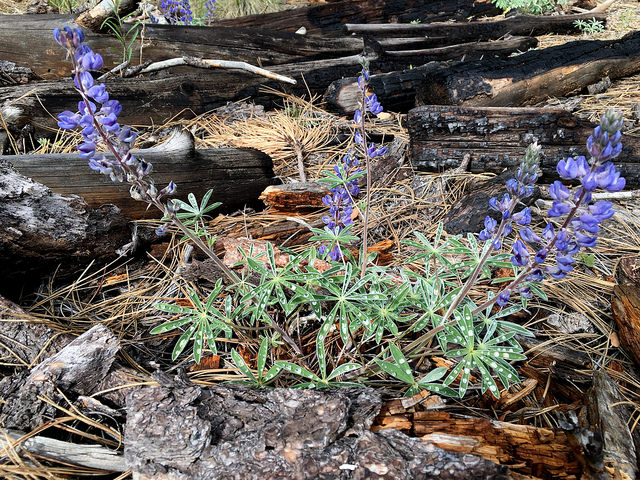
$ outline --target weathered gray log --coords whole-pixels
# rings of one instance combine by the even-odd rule
[[[261,191],[276,182],[270,157],[263,153],[252,149],[224,148],[195,150],[193,138],[187,131],[176,133],[166,143],[154,148],[133,151],[134,155],[152,164],[154,168],[153,177],[158,187],[163,187],[172,179],[179,188],[176,198],[185,200],[189,192],[200,198],[208,189],[213,189],[213,198],[223,203],[226,209],[241,207],[247,204],[256,204]],[[117,206],[125,217],[136,219],[145,217],[158,218],[163,214],[154,208],[147,209],[147,204],[130,198],[127,184],[115,184],[108,177],[89,170],[86,161],[75,154],[48,154],[44,155],[16,155],[3,157],[20,173],[46,185],[52,192],[64,195],[80,195],[91,208],[111,203]]]
[[[335,38],[325,38],[253,28],[225,27],[194,27],[163,25],[146,25],[144,34],[143,61],[151,60],[156,61],[185,56],[226,60],[236,60],[264,66],[307,60],[316,60],[357,54],[361,52],[363,47],[362,39],[353,37]],[[0,16],[0,58],[30,68],[43,79],[52,80],[68,77],[71,69],[63,49],[56,42],[52,34],[53,29],[64,25],[75,26],[71,15],[38,15],[34,16]],[[85,42],[95,51],[103,55],[106,69],[122,61],[122,48],[118,40],[112,36],[92,33],[86,35]],[[140,34],[133,46],[133,63],[140,57]]]
[[[0,363],[4,366],[10,366],[20,368],[32,368],[37,360],[45,358],[55,353],[72,340],[69,336],[55,331],[27,313],[16,304],[0,295],[0,330],[2,334],[0,342]]]
[[[36,272],[51,271],[62,262],[64,271],[94,259],[115,259],[115,250],[129,241],[131,234],[125,218],[114,205],[92,209],[79,196],[65,196],[52,193],[47,187],[21,175],[7,165],[0,163],[0,245],[0,284],[3,289],[7,287],[19,287],[21,279],[38,279]]]
[[[640,72],[640,32],[633,32],[620,39],[601,41],[581,40],[539,50],[530,51],[513,58],[466,62],[437,72],[427,78],[417,92],[416,101],[418,105],[441,104],[476,106],[517,106],[530,105],[550,98],[568,95],[579,91],[607,76],[612,80]]]
[[[457,107],[432,105],[420,107],[410,111],[407,122],[410,139],[410,155],[413,165],[420,170],[439,171],[457,167],[466,155],[470,156],[469,172],[477,173],[488,172],[501,173],[506,167],[515,172],[527,146],[535,141],[542,146],[543,152],[541,159],[542,180],[548,182],[558,179],[556,167],[558,161],[569,156],[585,155],[586,151],[586,140],[592,132],[595,125],[564,110],[553,108]],[[640,186],[640,141],[639,137],[626,136],[623,141],[624,149],[615,162],[630,187]]]
[[[587,424],[590,429],[600,433],[603,444],[603,472],[607,473],[607,478],[623,478],[631,480],[636,480],[638,471],[637,454],[632,436],[627,424],[628,414],[625,408],[623,399],[619,392],[615,381],[604,371],[594,371],[593,376],[593,385],[587,393],[585,403]],[[602,478],[600,475],[582,478]]]
[[[413,61],[413,64],[421,65],[431,61],[458,60],[470,60],[497,57],[506,57],[515,52],[528,50],[537,47],[538,41],[535,37],[523,36],[517,36],[502,40],[481,41],[465,43],[459,43],[441,47],[427,48],[413,48],[409,49],[407,44],[397,43],[395,47],[393,42],[381,43],[386,57],[397,59],[412,57],[420,60],[420,64]],[[403,47],[402,49],[396,47]]]
[[[138,478],[240,478],[248,480],[272,478],[323,479],[450,479],[505,478],[506,468],[472,455],[461,455],[445,451],[393,430],[373,433],[369,429],[381,405],[378,394],[368,389],[341,389],[328,392],[288,389],[264,390],[227,386],[203,388],[181,381],[170,383],[156,376],[162,386],[139,389],[129,395],[127,405],[127,423],[125,429],[125,457],[127,465]]]
[[[427,2],[420,0],[345,0],[273,13],[247,16],[231,19],[216,20],[215,25],[234,27],[256,27],[277,30],[297,31],[301,27],[305,27],[308,34],[343,34],[345,22],[360,23],[408,22],[418,20],[424,23],[428,22],[447,21],[452,19],[463,20],[473,16],[486,15],[496,15],[502,12],[487,0],[435,0]]]
[[[25,434],[15,430],[0,429],[0,449],[11,448],[15,453],[19,454],[24,451],[49,459],[56,460],[68,464],[109,471],[123,472],[127,469],[123,456],[118,452],[99,445],[76,444],[42,436],[32,436],[23,441],[18,442]]]
[[[435,45],[448,45],[472,41],[483,41],[500,38],[508,34],[513,35],[539,36],[550,33],[575,33],[574,21],[588,21],[593,18],[601,22],[606,22],[606,13],[585,13],[581,14],[553,16],[521,15],[489,21],[461,22],[447,23],[419,23],[415,24],[405,23],[356,24],[350,23],[344,24],[348,33],[372,35],[377,38],[384,37],[404,37],[424,35]]]
[[[45,359],[30,371],[28,376],[20,374],[0,379],[0,392],[4,401],[0,407],[0,420],[5,428],[29,431],[43,424],[52,418],[55,408],[40,398],[45,395],[54,401],[61,398],[57,392],[58,388],[64,391],[84,395],[89,395],[96,391],[98,386],[105,377],[119,348],[119,340],[104,325],[96,324],[63,348],[56,354]]]

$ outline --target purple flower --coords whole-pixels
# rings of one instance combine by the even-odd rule
[[[529,243],[538,243],[542,241],[540,237],[536,235],[530,227],[526,227],[524,228],[519,230],[520,237],[526,242]]]
[[[521,211],[513,215],[513,220],[518,224],[522,226],[530,225],[531,221],[531,212],[530,208],[526,207]]]
[[[498,305],[503,307],[507,305],[508,305],[510,296],[510,290],[503,290],[498,296],[496,302]]]
[[[109,98],[109,94],[107,92],[104,84],[100,84],[98,85],[94,85],[88,89],[87,93],[89,97],[93,98],[96,102],[102,103],[106,102]]]
[[[514,242],[512,252],[511,263],[516,266],[522,267],[528,265],[529,261],[529,253],[524,243],[519,239]]]
[[[87,159],[89,167],[93,170],[110,177],[113,182],[121,182],[125,180],[131,182],[130,193],[133,198],[154,204],[168,213],[172,213],[173,203],[169,202],[164,208],[158,201],[162,195],[172,194],[176,189],[175,183],[171,182],[168,186],[158,192],[151,177],[152,165],[130,154],[136,135],[129,127],[121,128],[117,120],[122,108],[118,101],[110,99],[104,84],[95,85],[93,77],[90,71],[102,68],[103,64],[102,57],[83,43],[84,36],[81,30],[66,27],[54,30],[54,36],[57,42],[67,50],[73,63],[74,82],[82,98],[78,105],[79,113],[64,111],[58,115],[58,124],[60,128],[67,129],[82,128],[83,142],[77,148],[81,157]],[[96,154],[96,149],[99,143],[106,144],[108,150],[114,153],[114,158],[108,158],[103,154]]]
[[[560,160],[556,168],[557,172],[561,178],[570,179],[581,178],[585,176],[589,170],[589,166],[584,156],[580,156],[575,159],[569,156],[566,161]]]
[[[554,181],[549,187],[549,193],[553,200],[563,201],[566,200],[570,197],[571,193],[569,189],[563,184],[559,181]]]
[[[62,129],[73,129],[77,127],[79,123],[81,116],[75,113],[68,111],[64,111],[57,115],[58,121],[58,126]]]

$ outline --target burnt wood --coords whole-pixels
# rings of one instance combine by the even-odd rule
[[[359,54],[363,48],[362,39],[353,37],[327,38],[254,28],[226,27],[205,27],[158,25],[144,25],[144,46],[142,52],[143,61],[151,60],[156,61],[185,56],[242,61],[262,66]],[[0,16],[0,58],[33,69],[34,73],[44,79],[51,80],[68,77],[71,69],[64,51],[53,38],[52,29],[65,25],[76,26],[71,15],[24,15],[20,16]],[[106,69],[122,61],[122,51],[119,41],[110,35],[93,33],[86,35],[85,43],[104,57]],[[141,35],[133,46],[133,64],[139,58]]]
[[[502,12],[487,0],[437,0],[426,2],[422,0],[344,0],[321,5],[297,8],[280,12],[248,16],[232,19],[216,20],[215,25],[239,27],[254,27],[281,30],[295,31],[304,26],[309,34],[337,35],[344,33],[344,23],[362,23],[407,22],[419,20],[423,23],[436,21],[463,20],[473,16],[486,15],[497,15]]]
[[[430,43],[422,39],[401,39],[397,41],[380,41],[378,45],[381,52],[378,58],[371,62],[371,71],[376,74],[371,75],[370,88],[382,99],[385,108],[392,111],[405,112],[416,106],[416,91],[421,88],[428,79],[434,77],[441,71],[448,71],[449,65],[446,60],[468,61],[473,60],[484,61],[490,58],[506,58],[514,52],[527,50],[537,45],[537,39],[530,37],[514,37],[509,39],[466,43],[433,48],[424,48]],[[333,79],[326,91],[324,99],[329,109],[348,115],[352,114],[359,106],[361,93],[357,83],[357,77],[345,71],[342,78],[338,80]],[[371,44],[374,49],[376,44]]]
[[[558,161],[569,156],[585,155],[586,151],[586,140],[592,132],[595,125],[564,110],[555,108],[458,107],[431,105],[410,110],[407,120],[407,126],[410,138],[410,155],[413,165],[420,170],[441,171],[457,167],[466,155],[470,156],[469,172],[478,173],[488,172],[501,173],[505,168],[515,172],[527,146],[536,141],[542,146],[541,167],[543,181],[549,182],[559,178],[555,169]],[[623,139],[623,151],[615,161],[630,188],[640,186],[640,138],[628,136]]]
[[[443,105],[488,106],[521,106],[534,104],[555,97],[565,96],[579,91],[607,76],[612,80],[640,72],[640,31],[616,40],[581,40],[539,50],[530,51],[516,57],[505,59],[489,59],[468,62],[433,72],[417,90],[416,101],[418,105],[438,104]]]
[[[517,35],[538,36],[550,33],[575,33],[575,21],[588,21],[593,18],[606,24],[606,13],[585,13],[581,14],[552,16],[526,15],[518,15],[497,20],[485,21],[442,23],[420,23],[416,24],[404,23],[356,24],[349,23],[345,25],[347,32],[355,34],[370,35],[377,38],[384,37],[402,37],[422,35],[428,38],[433,45],[453,44],[471,41],[483,41],[500,38],[506,35]]]

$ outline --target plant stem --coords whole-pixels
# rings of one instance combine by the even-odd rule
[[[368,241],[368,228],[371,197],[371,170],[370,159],[368,154],[365,119],[366,115],[366,90],[363,88],[361,99],[361,113],[362,111],[360,125],[362,140],[362,148],[364,156],[366,168],[366,184],[365,207],[363,223],[363,231],[361,263],[361,267],[360,278],[364,278],[366,271],[368,257],[367,253]]]

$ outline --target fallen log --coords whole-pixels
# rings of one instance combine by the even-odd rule
[[[19,289],[25,280],[37,282],[40,274],[52,271],[62,262],[62,273],[95,259],[113,259],[117,248],[130,241],[131,233],[127,221],[116,206],[110,205],[92,209],[79,196],[65,196],[53,193],[45,186],[21,175],[13,169],[0,162],[0,226],[0,288],[4,291]]]
[[[350,37],[338,38],[325,38],[253,28],[225,27],[180,27],[168,25],[145,25],[144,36],[139,35],[132,47],[134,61],[140,57],[142,37],[143,38],[142,55],[143,61],[149,60],[156,61],[185,56],[240,61],[263,66],[302,61],[316,60],[358,54],[363,50],[363,39]],[[52,80],[68,77],[71,68],[62,48],[55,42],[52,32],[54,28],[65,25],[76,26],[72,15],[27,15],[23,16],[0,16],[0,58],[32,69],[41,79]],[[105,68],[122,62],[122,47],[117,39],[109,35],[92,33],[86,36],[85,41],[92,49],[104,56]],[[32,48],[35,44],[42,48]]]
[[[416,101],[418,105],[438,104],[443,105],[486,106],[517,106],[530,105],[554,97],[565,96],[579,91],[607,76],[612,80],[640,72],[640,32],[633,32],[618,40],[596,41],[579,40],[540,50],[530,51],[510,59],[492,59],[468,62],[433,72],[416,91]]]
[[[231,19],[216,20],[214,25],[234,27],[256,27],[277,30],[297,31],[300,27],[304,27],[308,34],[338,35],[344,33],[344,22],[357,23],[381,23],[394,21],[407,22],[418,20],[422,22],[448,21],[452,19],[463,20],[473,16],[486,15],[497,15],[502,12],[487,0],[437,0],[426,2],[419,0],[344,0],[321,5],[297,8],[280,12],[247,16]]]
[[[445,451],[393,430],[372,433],[369,428],[380,406],[379,396],[370,389],[339,389],[329,392],[290,389],[260,390],[229,386],[201,388],[181,380],[163,379],[155,375],[161,386],[139,389],[129,395],[127,402],[127,422],[125,430],[125,459],[134,476],[159,479],[178,478],[241,478],[249,480],[268,478],[288,478],[309,479],[342,477],[346,478],[431,479],[503,479],[507,469],[474,455],[463,455]],[[247,449],[247,440],[253,446]]]
[[[109,370],[119,349],[119,339],[102,324],[97,324],[71,342],[54,355],[45,359],[26,375],[12,375],[7,382],[0,382],[0,392],[4,401],[0,406],[0,419],[4,428],[14,429],[22,431],[30,431],[41,426],[54,417],[55,407],[44,400],[45,396],[54,401],[62,398],[58,391],[83,395],[89,395],[95,392]]]
[[[416,106],[416,91],[421,88],[428,79],[434,77],[441,71],[447,72],[450,66],[445,60],[462,60],[466,61],[506,57],[517,51],[525,51],[537,45],[537,39],[530,37],[515,37],[509,39],[484,42],[476,42],[433,48],[426,48],[423,39],[379,42],[381,52],[379,60],[371,62],[373,72],[388,72],[372,74],[369,86],[381,100],[386,109],[398,112],[405,112]],[[357,83],[357,77],[347,73],[342,79],[332,81],[327,89],[323,99],[329,110],[350,116],[359,106],[361,92]]]
[[[559,178],[556,169],[557,162],[569,156],[585,155],[586,151],[586,140],[596,126],[562,109],[525,107],[521,108],[475,107],[459,107],[431,105],[413,109],[408,113],[407,124],[410,140],[410,157],[414,166],[420,170],[439,171],[457,167],[466,155],[470,156],[469,171],[476,173],[501,173],[505,168],[515,172],[527,146],[535,141],[542,146],[543,152],[541,159],[542,182],[550,182]],[[640,137],[625,136],[623,141],[624,149],[615,162],[626,179],[629,188],[640,186]]]
[[[153,176],[156,184],[162,187],[172,180],[179,186],[175,197],[186,201],[186,196],[191,192],[199,198],[209,189],[213,189],[213,200],[223,202],[225,210],[242,207],[248,204],[256,204],[260,193],[268,186],[276,182],[270,157],[254,149],[224,148],[195,150],[193,138],[187,131],[174,133],[168,141],[157,147],[141,150],[133,150],[134,155],[152,164],[154,168]],[[160,218],[162,213],[142,202],[130,198],[128,185],[114,183],[106,176],[95,173],[88,168],[87,161],[74,154],[44,154],[40,155],[16,155],[0,157],[11,164],[20,173],[46,185],[54,193],[62,195],[80,195],[89,207],[96,208],[106,204],[116,205],[123,216],[133,219],[146,218]]]
[[[111,78],[104,81],[112,98],[118,99],[124,108],[119,121],[128,124],[157,124],[171,118],[202,113],[230,102],[250,97],[256,103],[271,106],[281,98],[261,90],[262,85],[297,95],[322,94],[332,84],[326,96],[328,103],[344,110],[355,110],[359,92],[354,75],[360,70],[360,54],[343,57],[284,64],[270,67],[270,72],[294,78],[298,85],[289,85],[237,70],[217,70],[193,72],[156,78]],[[66,80],[0,88],[0,111],[9,129],[16,131],[30,123],[38,130],[37,135],[44,135],[43,131],[56,127],[56,120],[50,113],[77,109],[77,94],[71,81]],[[368,52],[367,57],[376,71],[392,71],[423,63],[430,58],[478,58],[484,55],[505,55],[517,49],[523,49],[535,44],[535,39],[522,38],[495,42],[474,44],[405,53],[398,50],[392,50],[387,54],[381,46],[378,52]],[[430,70],[424,71],[425,66],[372,77],[372,87],[385,102],[385,107],[394,110],[407,110],[415,104],[414,88],[419,87],[430,74]],[[345,80],[334,82],[339,77],[351,77]]]
[[[348,33],[374,36],[378,38],[383,37],[405,37],[422,35],[426,37],[432,45],[448,45],[472,41],[483,41],[501,38],[506,35],[517,35],[538,36],[550,33],[576,33],[575,21],[588,21],[594,18],[602,23],[606,22],[606,13],[585,13],[581,14],[552,16],[528,15],[518,15],[497,20],[466,22],[442,23],[406,23],[356,24],[349,23],[345,24],[345,28]]]

